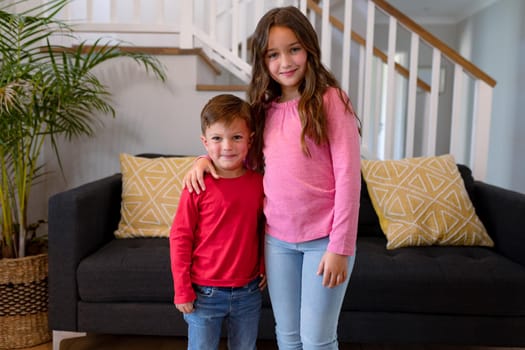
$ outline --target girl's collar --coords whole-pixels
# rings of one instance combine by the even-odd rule
[[[297,104],[300,98],[300,96],[294,98],[289,100],[283,101],[281,101],[281,96],[279,96],[271,103],[274,105],[284,106],[289,105],[293,105]]]

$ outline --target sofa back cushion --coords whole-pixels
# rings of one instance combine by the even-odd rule
[[[381,227],[388,241],[387,250],[408,246],[435,245],[477,245],[493,247],[494,243],[488,235],[484,226],[477,216],[463,180],[452,155],[447,154],[439,156],[421,157],[396,160],[362,160],[362,173],[365,179],[373,206],[378,215]]]
[[[374,237],[385,237],[380,226],[379,219],[373,207],[373,205],[369,195],[366,182],[361,175],[360,213],[359,211],[358,234],[359,236]],[[461,164],[457,164],[458,169],[465,185],[466,190],[471,201],[475,204],[474,195],[474,188],[475,184],[472,172],[468,166]]]
[[[120,154],[120,160],[123,184],[122,191],[121,218],[118,228],[115,232],[116,238],[159,237],[169,237],[170,230],[177,208],[182,188],[182,181],[183,177],[193,164],[196,157],[158,157],[134,156],[127,154]]]
[[[358,236],[373,236],[384,237],[380,226],[379,219],[374,209],[367,189],[367,185],[364,179],[361,175],[361,182],[360,205],[359,217],[358,224]]]

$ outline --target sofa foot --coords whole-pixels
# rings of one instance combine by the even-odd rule
[[[84,336],[87,334],[83,332],[59,331],[60,330],[53,330],[52,334],[53,350],[59,350],[60,346],[60,342],[64,339],[79,337]]]

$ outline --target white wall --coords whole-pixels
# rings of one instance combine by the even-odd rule
[[[523,114],[525,106],[524,98],[525,80],[525,2],[521,0],[499,0],[499,1],[461,22],[458,27],[460,53],[469,59],[496,80],[497,84],[494,90],[493,109],[490,139],[487,182],[521,192],[525,192],[525,167],[524,163],[525,147],[524,135],[525,125]]]

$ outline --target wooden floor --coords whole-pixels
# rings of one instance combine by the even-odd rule
[[[22,350],[51,350],[52,348],[52,342],[40,345],[34,347],[21,349]]]
[[[65,339],[61,350],[118,349],[151,349],[152,347],[148,345],[148,340],[155,349],[160,350],[166,348],[159,345],[161,341],[158,337],[135,337],[132,340],[127,337],[104,335],[96,336],[90,335],[91,339],[82,341],[80,338],[75,341]],[[340,350],[525,350],[525,348],[517,347],[490,347],[468,346],[452,346],[430,345],[383,345],[361,344],[340,344]],[[186,341],[183,339],[175,339],[171,338],[169,341],[169,348],[173,350],[181,350],[186,349]],[[257,346],[258,350],[278,350],[274,341],[261,341]],[[21,350],[52,350],[52,342]],[[225,344],[221,343],[220,350],[227,349]],[[166,340],[165,345],[168,345]]]

